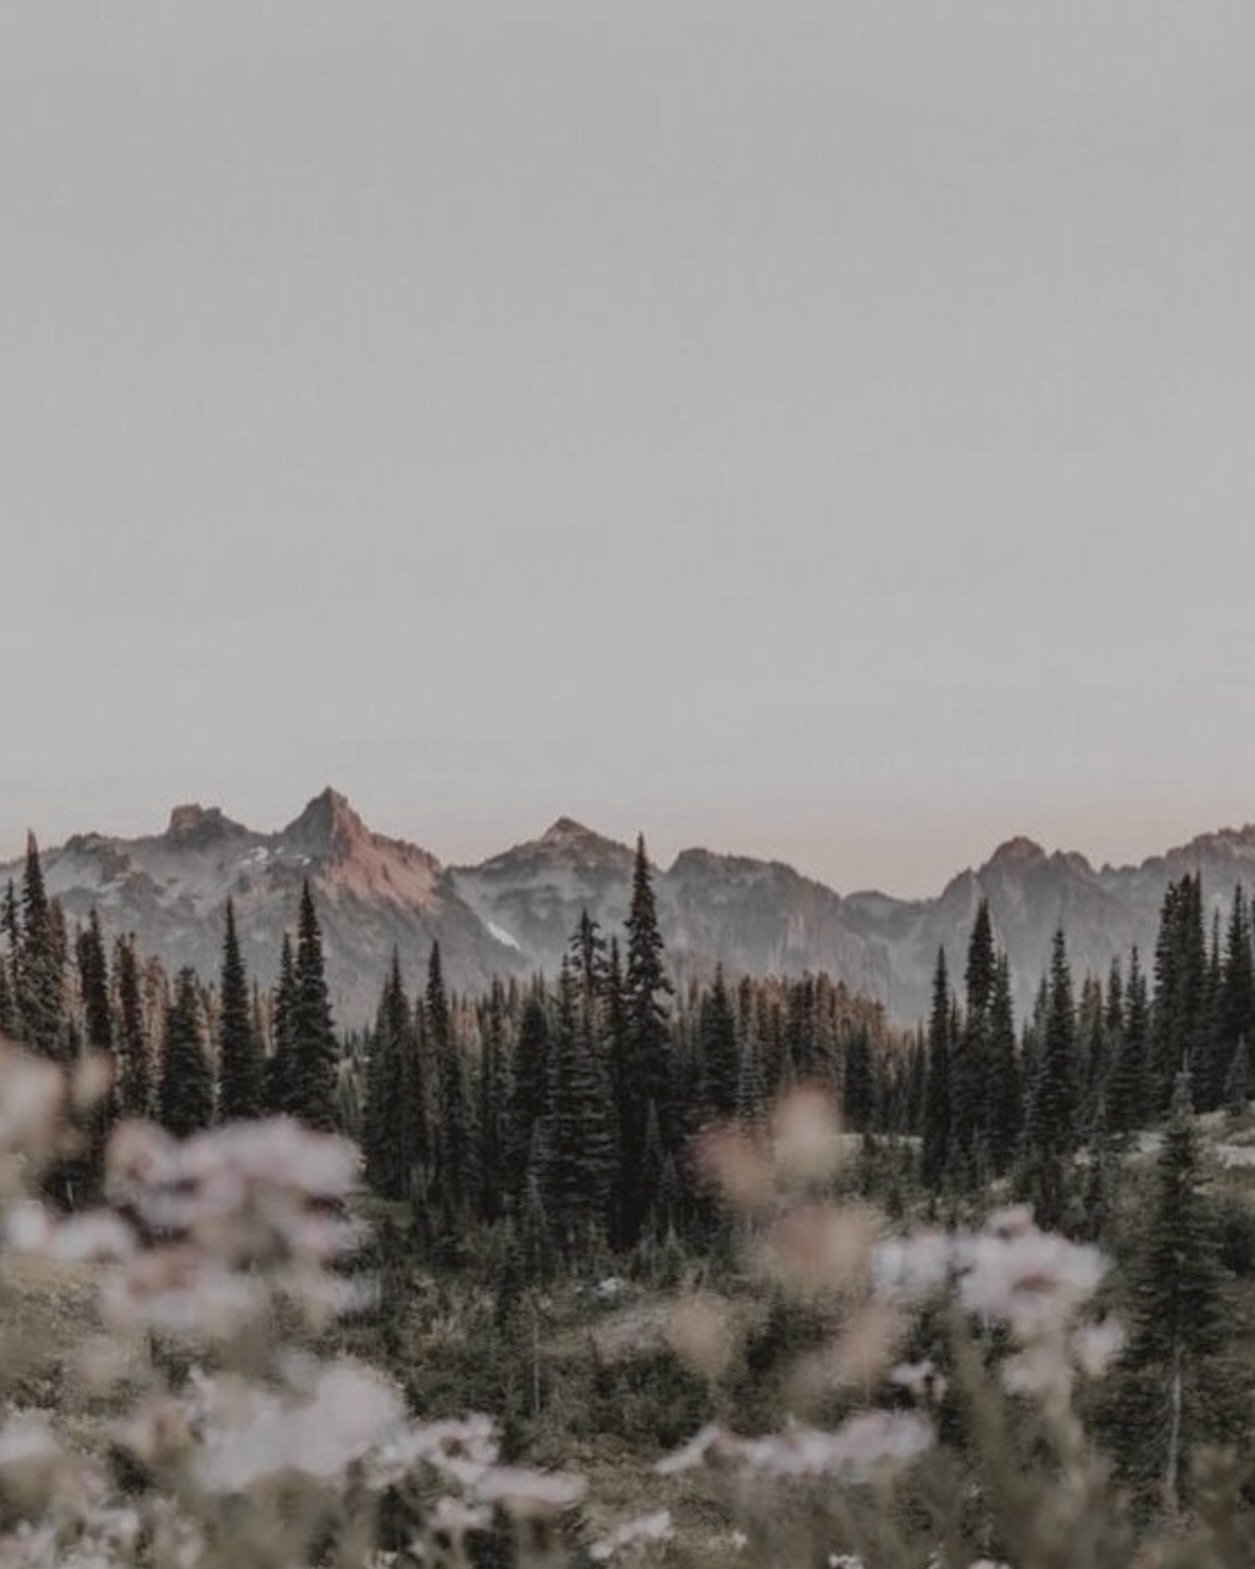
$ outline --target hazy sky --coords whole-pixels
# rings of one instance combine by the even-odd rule
[[[564,811],[624,837],[642,825],[661,858],[690,842],[786,858],[837,885],[922,893],[1014,831],[1120,860],[1255,813],[1255,14],[1249,0],[755,4],[222,0],[202,6],[9,0],[0,11],[0,695],[0,852],[16,849],[28,822],[49,842],[74,829],[153,830],[176,799],[215,801],[256,827],[278,826],[327,781],[347,791],[371,823],[463,860],[529,836]]]

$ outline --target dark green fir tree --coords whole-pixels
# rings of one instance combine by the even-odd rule
[[[945,950],[939,950],[934,974],[932,1007],[927,1039],[922,1138],[921,1179],[927,1189],[935,1193],[943,1187],[949,1162],[952,1101],[950,1065],[951,1061],[952,1006]]]
[[[221,971],[218,1028],[220,1097],[218,1104],[223,1121],[253,1118],[262,1114],[264,1107],[263,1063],[260,1042],[254,1030],[248,979],[241,953],[233,901],[227,900]]]
[[[702,999],[700,1018],[701,1099],[703,1116],[708,1120],[728,1120],[736,1114],[740,1071],[740,1052],[738,1047],[735,1016],[726,987],[722,965],[717,965],[712,988]]]
[[[1064,932],[1059,928],[1053,942],[1044,1033],[1031,1094],[1026,1135],[1026,1190],[1042,1229],[1056,1229],[1064,1219],[1066,1162],[1077,1141],[1076,1014]]]
[[[213,1120],[214,1098],[213,1072],[205,1048],[202,1007],[196,975],[190,967],[184,967],[176,978],[173,999],[167,1015],[158,1096],[159,1117],[163,1126],[178,1138],[208,1128]]]
[[[326,979],[321,931],[309,882],[303,885],[298,922],[297,942],[290,1008],[286,1022],[289,1035],[285,1080],[285,1110],[313,1128],[332,1131],[337,1125],[337,1079],[339,1054]]]
[[[1230,1327],[1224,1295],[1224,1273],[1218,1259],[1215,1223],[1192,1119],[1192,1092],[1187,1074],[1179,1074],[1163,1145],[1156,1167],[1153,1198],[1147,1211],[1141,1252],[1133,1273],[1128,1341],[1111,1388],[1109,1414],[1113,1445],[1125,1473],[1147,1499],[1165,1504],[1171,1513],[1189,1500],[1190,1458],[1201,1444],[1235,1439],[1243,1428],[1243,1398],[1225,1364],[1224,1351]]]

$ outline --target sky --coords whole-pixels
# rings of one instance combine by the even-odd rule
[[[1255,208],[1255,12],[1246,0],[824,3],[558,0],[222,0],[197,8],[134,0],[11,0],[0,9],[0,588],[0,854],[79,830],[158,831],[174,801],[212,801],[257,828],[279,827],[327,782],[345,791],[370,823],[458,863],[532,836],[561,813],[623,838],[642,828],[660,860],[693,843],[788,860],[837,887],[924,894],[1016,832],[1118,862],[1255,815]]]

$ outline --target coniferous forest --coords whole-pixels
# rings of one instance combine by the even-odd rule
[[[1242,1179],[1255,1160],[1255,930],[1245,888],[1209,923],[1201,878],[1189,874],[1168,886],[1153,954],[1130,953],[1102,976],[1073,974],[1062,929],[1028,1017],[1016,1018],[1009,967],[984,902],[975,910],[966,953],[937,955],[930,1016],[907,1028],[827,976],[725,975],[678,990],[671,978],[642,839],[624,929],[605,932],[585,914],[555,975],[494,982],[482,996],[452,994],[433,945],[421,996],[407,995],[399,954],[381,980],[373,1028],[340,1033],[329,1000],[316,895],[304,885],[272,988],[247,975],[233,906],[226,904],[219,974],[169,973],[124,937],[107,946],[96,912],[74,931],[47,892],[33,839],[21,881],[4,891],[0,1030],[34,1060],[99,1085],[63,1106],[71,1134],[38,1168],[47,1226],[74,1227],[119,1204],[114,1151],[147,1118],[183,1147],[251,1126],[341,1136],[360,1152],[357,1187],[330,1209],[362,1230],[335,1277],[375,1283],[320,1339],[389,1370],[417,1414],[440,1422],[493,1412],[506,1459],[547,1467],[569,1462],[571,1446],[617,1480],[628,1463],[744,1461],[739,1434],[774,1428],[796,1444],[802,1418],[849,1421],[884,1386],[895,1421],[922,1412],[945,1449],[938,1475],[906,1485],[901,1543],[876,1551],[862,1488],[823,1527],[854,1563],[905,1565],[949,1539],[950,1563],[1063,1564],[1047,1516],[1079,1530],[1077,1486],[1102,1517],[1102,1562],[1129,1562],[1161,1528],[1183,1553],[1216,1534],[1209,1512],[1223,1507],[1237,1546],[1179,1562],[1236,1564],[1255,1531],[1255,1480],[1244,1467],[1255,1394],[1255,1194]],[[922,1290],[916,1318],[879,1300],[881,1275],[933,1269],[944,1238],[959,1293],[988,1266],[980,1249],[1027,1247],[1029,1282],[1002,1281],[1062,1314],[1048,1336],[993,1300],[959,1316]],[[1056,1488],[1014,1527],[1007,1513],[1027,1483],[991,1474],[990,1433],[1022,1459],[1037,1454]],[[754,1510],[737,1500],[723,1512],[699,1489],[708,1559],[752,1543]],[[671,1512],[653,1534],[610,1539],[614,1552],[682,1556]],[[508,1561],[480,1511],[472,1562]]]

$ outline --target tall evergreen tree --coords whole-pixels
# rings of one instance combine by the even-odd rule
[[[952,1010],[949,980],[944,949],[939,949],[934,975],[932,1007],[927,1042],[922,1140],[921,1178],[925,1186],[936,1193],[943,1185],[950,1157],[950,1126],[952,1110],[951,1074]]]
[[[1168,885],[1162,905],[1155,957],[1155,987],[1152,1027],[1151,1111],[1157,1115],[1167,1109],[1177,1075],[1185,1068],[1193,1076],[1205,1069],[1199,1058],[1203,1032],[1203,999],[1206,982],[1207,964],[1200,878],[1188,875]]]
[[[700,1018],[701,1101],[704,1115],[713,1120],[726,1120],[735,1116],[741,1063],[736,1031],[736,1022],[721,965],[717,965],[711,991],[703,997]]]
[[[1226,1314],[1214,1223],[1191,1116],[1192,1094],[1187,1074],[1180,1073],[1155,1177],[1155,1191],[1133,1280],[1129,1338],[1114,1386],[1113,1414],[1117,1450],[1130,1477],[1174,1509],[1187,1496],[1190,1454],[1199,1443],[1232,1437],[1235,1412],[1232,1385],[1220,1363],[1226,1337]]]
[[[310,885],[307,880],[302,889],[290,1016],[290,1058],[285,1109],[311,1127],[326,1131],[337,1126],[337,1075],[339,1055],[326,980],[321,933]]]
[[[296,966],[289,933],[285,932],[282,939],[278,980],[273,1005],[271,1051],[264,1065],[264,1082],[267,1111],[273,1115],[294,1114],[296,1105],[295,1087],[294,1036],[296,994]]]
[[[9,959],[0,953],[0,1037],[13,1037],[17,1030],[17,1012],[13,986],[10,977]]]
[[[218,1029],[220,1092],[220,1116],[226,1121],[256,1117],[262,1114],[264,1097],[263,1068],[260,1042],[254,1031],[248,981],[240,948],[233,901],[228,898],[221,970]]]
[[[607,963],[607,946],[599,925],[585,907],[569,945],[570,960],[581,987],[589,995],[600,996],[605,986]]]
[[[1125,989],[1122,1027],[1114,1045],[1111,1075],[1108,1082],[1108,1112],[1110,1129],[1118,1138],[1144,1125],[1149,1114],[1151,1101],[1149,1048],[1149,1007],[1146,984],[1136,946],[1132,951],[1127,985]]]
[[[1242,884],[1238,883],[1235,887],[1226,933],[1222,976],[1216,1002],[1217,1020],[1215,1052],[1212,1068],[1213,1103],[1220,1104],[1238,1042],[1243,1039],[1255,1039],[1255,957],[1250,910]]]
[[[650,1105],[654,1105],[664,1152],[675,1121],[667,1104],[671,1083],[669,1016],[668,999],[673,990],[667,975],[651,872],[643,837],[637,843],[627,930],[626,976],[624,986],[626,1045],[620,1108],[623,1162],[618,1177],[615,1209],[628,1242],[639,1236],[646,1214],[640,1179]]]
[[[482,1054],[479,1081],[479,1135],[480,1214],[490,1224],[504,1215],[509,1185],[506,1159],[510,1106],[510,1091],[505,1043],[505,996],[500,981],[493,980],[484,1016]]]
[[[16,968],[22,940],[22,921],[16,886],[11,877],[7,879],[3,899],[0,903],[0,929],[6,937],[11,971]]]
[[[611,1128],[609,1088],[596,1036],[595,1002],[564,957],[559,977],[557,1019],[551,1056],[548,1107],[546,1192],[548,1220],[566,1256],[571,1256],[603,1226],[615,1165],[615,1146]]]
[[[739,1121],[747,1124],[756,1122],[762,1115],[767,1099],[767,1092],[757,1028],[751,1023],[743,1041],[740,1057],[737,1092],[736,1115]]]
[[[424,1003],[424,1023],[436,1069],[438,1114],[435,1132],[435,1194],[447,1225],[466,1212],[476,1197],[471,1109],[464,1058],[455,1034],[444,982],[439,943],[432,944]]]
[[[64,952],[57,926],[56,913],[46,894],[38,846],[34,834],[28,836],[22,895],[22,934],[17,956],[16,987],[21,1039],[33,1052],[55,1059],[65,1056],[63,1033],[64,980],[63,973]]]
[[[160,1121],[171,1134],[183,1137],[208,1127],[213,1120],[214,1102],[213,1071],[205,1050],[201,1001],[195,971],[185,966],[176,978],[174,997],[167,1016],[158,1099]]]
[[[1064,1163],[1076,1140],[1077,1085],[1076,1080],[1076,1021],[1071,975],[1062,928],[1054,936],[1049,981],[1049,999],[1040,1057],[1031,1096],[1026,1136],[1027,1184],[1039,1224],[1045,1229],[1057,1228],[1064,1216]]]
[[[986,1122],[989,1155],[994,1174],[1003,1175],[1012,1165],[1021,1134],[1023,1109],[1023,1092],[1017,1048],[1009,960],[1004,952],[998,956],[989,1011],[987,1054],[987,1085]]]
[[[86,1044],[91,1051],[109,1054],[113,1048],[113,1026],[108,965],[98,913],[93,906],[87,925],[78,934],[76,952],[83,1011]]]
[[[989,1075],[990,1014],[996,977],[996,958],[988,900],[980,900],[969,943],[966,972],[966,1012],[963,1024],[953,1040],[950,1068],[951,1107],[949,1163],[953,1172],[971,1182],[977,1177],[977,1155],[987,1132],[985,1120]]]
[[[151,1053],[145,1021],[139,973],[133,937],[118,939],[113,950],[118,999],[118,1025],[115,1049],[117,1068],[115,1086],[115,1101],[120,1116],[142,1119],[151,1115],[153,1096]]]
[[[416,1168],[426,1163],[424,1092],[413,1017],[401,975],[399,954],[394,950],[391,968],[383,990],[367,1060],[366,1099],[363,1126],[363,1142],[368,1180],[380,1194],[395,1201],[411,1196],[414,1190]]]
[[[509,1162],[511,1190],[518,1206],[523,1202],[528,1169],[547,1110],[550,1067],[551,1035],[547,1011],[540,996],[534,991],[524,1002],[514,1054],[509,1119]]]
[[[867,1134],[872,1129],[875,1107],[875,1079],[871,1043],[866,1029],[857,1025],[851,1031],[846,1045],[842,1105],[846,1121],[853,1130]]]

